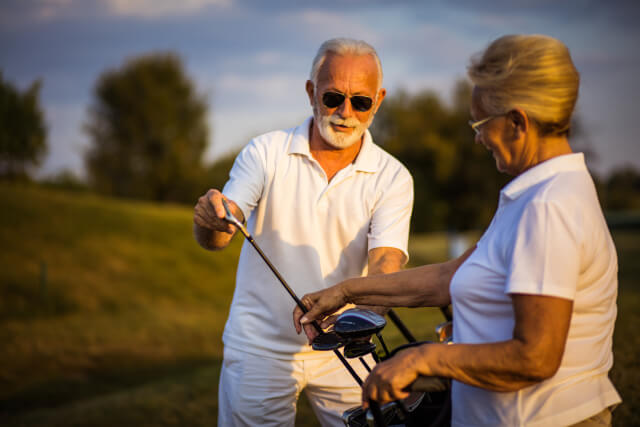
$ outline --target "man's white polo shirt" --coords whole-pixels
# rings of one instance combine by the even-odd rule
[[[583,420],[620,401],[619,397],[607,375],[613,363],[612,336],[616,316],[617,276],[617,254],[598,201],[594,184],[587,170],[582,152],[556,157],[537,165],[515,178],[501,191],[498,209],[490,225],[478,243],[476,249],[455,274],[450,285],[454,315],[454,343],[490,343],[512,339],[515,320],[510,293],[554,296],[573,300],[573,310],[565,350],[559,370],[549,379],[515,392],[493,392],[454,381],[452,390],[453,406],[452,426],[556,426],[569,425]]]
[[[310,118],[296,128],[268,133],[252,140],[237,157],[222,193],[237,204],[244,213],[250,233],[298,296],[329,287],[347,278],[361,276],[366,272],[368,250],[378,247],[395,247],[407,254],[408,231],[413,201],[413,182],[409,173],[401,163],[373,143],[369,131],[365,132],[362,146],[355,162],[341,170],[328,183],[325,172],[309,152],[309,130],[312,122]],[[326,353],[312,352],[304,334],[297,335],[292,323],[292,313],[295,303],[249,243],[244,242],[239,260],[235,291],[223,338],[225,345],[252,353],[284,358],[327,357]]]

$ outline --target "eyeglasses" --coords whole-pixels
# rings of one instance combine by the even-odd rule
[[[482,131],[478,128],[482,125],[493,119],[503,115],[503,114],[499,115],[492,115],[480,120],[474,122],[473,120],[469,120],[468,124],[470,125],[470,126],[474,131],[476,135],[480,133]]]
[[[361,112],[365,112],[371,109],[373,102],[372,98],[365,96],[360,95],[356,95],[349,98],[352,106],[354,110]],[[338,107],[344,103],[346,96],[343,94],[335,92],[325,92],[322,97],[323,104],[329,108],[334,108]]]

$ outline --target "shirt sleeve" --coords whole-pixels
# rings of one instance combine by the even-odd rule
[[[554,296],[573,300],[576,292],[580,266],[580,243],[575,214],[571,214],[562,208],[561,202],[545,201],[532,201],[525,208],[513,240],[513,248],[507,256],[508,262],[506,293],[517,293]]]
[[[246,220],[257,205],[262,195],[266,179],[266,158],[263,146],[262,148],[255,139],[245,146],[241,151],[236,158],[229,175],[229,179],[225,185],[222,192],[226,197],[235,202],[242,211]]]
[[[392,178],[389,185],[384,188],[375,206],[370,225],[368,236],[368,250],[380,247],[391,247],[399,249],[409,258],[408,249],[408,241],[411,215],[412,211],[414,194],[413,181],[410,173],[402,166]]]

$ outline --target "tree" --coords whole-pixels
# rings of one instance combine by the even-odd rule
[[[605,184],[604,189],[605,196],[603,202],[607,210],[618,211],[640,211],[640,172],[631,166],[626,166],[612,171]]]
[[[97,83],[86,129],[93,142],[84,159],[92,186],[100,192],[122,197],[140,198],[158,201],[182,201],[191,203],[195,199],[203,172],[202,157],[207,146],[209,132],[206,120],[207,104],[205,98],[197,94],[193,84],[186,75],[179,57],[171,53],[157,53],[129,60],[120,70],[108,70],[100,76]]]
[[[497,172],[494,161],[484,147],[474,143],[474,133],[468,126],[471,86],[465,81],[459,81],[454,90],[451,105],[446,105],[435,92],[425,91],[412,96],[402,92],[395,96],[387,97],[376,117],[372,130],[378,143],[405,164],[414,177],[415,189],[415,201],[412,219],[412,230],[418,232],[441,230],[465,230],[483,228],[487,226],[496,208],[500,189],[510,178]]]
[[[229,173],[239,152],[240,151],[233,151],[219,158],[208,167],[205,174],[205,178],[201,187],[202,194],[211,188],[222,190],[223,187],[229,178]]]
[[[38,166],[47,150],[46,137],[47,132],[43,113],[39,103],[39,95],[42,81],[36,80],[25,92],[20,92],[15,86],[4,80],[0,71],[0,177],[11,179],[28,177],[28,169],[33,166]]]

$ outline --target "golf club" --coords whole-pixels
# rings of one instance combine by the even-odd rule
[[[287,291],[294,300],[296,304],[305,314],[309,311],[285,280],[263,252],[246,228],[232,213],[225,199],[223,197],[222,202],[226,213],[224,219],[238,228],[245,237],[251,244]],[[362,386],[363,382],[362,380],[340,352],[339,353],[338,348],[332,348],[333,351],[359,385]],[[324,332],[317,322],[313,321],[312,324],[313,326],[319,334],[324,334]]]
[[[389,354],[379,332],[387,324],[383,317],[375,313],[366,310],[354,309],[358,311],[345,316],[346,320],[340,328],[346,335],[350,331],[363,337],[367,337],[374,333],[378,336],[388,356]],[[279,272],[256,243],[253,237],[242,223],[232,214],[227,202],[223,197],[222,201],[225,211],[224,220],[237,227],[254,248],[298,306],[306,314],[308,310]],[[404,404],[400,401],[395,401],[384,405],[384,411],[376,401],[369,401],[370,408],[367,412],[367,423],[385,427],[388,423],[386,417],[390,414],[397,419],[404,421],[409,414]],[[326,334],[315,320],[312,325],[323,339],[316,338],[316,346],[323,346],[328,350],[332,350],[361,388],[364,382],[353,369],[342,354],[338,350],[344,343],[344,338],[337,330]],[[416,340],[393,312],[390,317],[406,338],[411,342]],[[374,343],[369,343],[368,349],[374,354],[375,347]],[[361,361],[367,370],[372,371],[361,356]],[[358,353],[363,349],[354,349],[354,357],[359,357]]]
[[[380,333],[380,332],[386,325],[386,321],[384,317],[370,310],[356,308],[352,308],[341,313],[336,320],[333,330],[345,341],[345,358],[356,357],[371,353],[376,363],[380,362],[378,356],[375,352],[376,345],[370,341],[370,336],[375,334],[383,345],[383,347],[388,357],[388,352]]]

